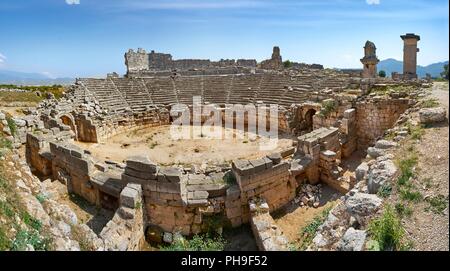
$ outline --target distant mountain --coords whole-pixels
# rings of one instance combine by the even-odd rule
[[[43,74],[35,73],[28,73],[12,71],[4,70],[0,70],[0,84],[4,84],[27,85],[50,85],[57,84],[66,85],[71,84],[76,80],[73,78],[51,78]]]
[[[383,60],[378,63],[377,67],[378,71],[384,70],[388,76],[390,76],[392,72],[396,72],[401,73],[403,72],[403,62],[390,58],[389,59]],[[443,68],[445,64],[448,64],[448,60],[444,62],[434,63],[427,66],[422,66],[418,65],[417,68],[417,73],[419,77],[425,77],[427,72],[428,73],[433,77],[440,77],[440,73],[444,70]]]

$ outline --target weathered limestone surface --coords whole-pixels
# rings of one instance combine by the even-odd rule
[[[120,195],[120,206],[111,221],[105,226],[99,236],[105,241],[105,249],[112,251],[134,251],[139,250],[144,239],[144,223],[143,214],[142,193],[142,189],[140,185],[128,184],[122,191]]]
[[[430,108],[420,109],[419,114],[419,118],[421,123],[425,124],[429,124],[442,122],[446,120],[446,116],[447,114],[446,109],[442,107],[439,107],[435,108]]]
[[[275,223],[275,222],[269,213],[269,208],[268,204],[264,200],[257,199],[249,201],[249,207],[251,215],[250,224],[255,237],[258,248],[262,251],[274,251],[287,250],[288,241],[279,227]]]

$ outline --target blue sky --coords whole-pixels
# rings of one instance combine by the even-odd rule
[[[375,42],[379,59],[391,58],[402,59],[402,41],[399,36],[405,33],[413,32],[420,35],[418,64],[424,65],[449,59],[449,17],[447,0],[242,0],[186,0],[182,1],[148,0],[0,0],[0,69],[45,73],[55,77],[72,76],[101,76],[113,71],[125,73],[123,54],[129,48],[144,48],[172,54],[174,58],[209,58],[215,60],[222,58],[254,58],[259,61],[270,57],[273,45],[280,46],[283,59],[309,63],[320,63],[327,67],[350,68],[359,68],[365,41],[370,40]]]

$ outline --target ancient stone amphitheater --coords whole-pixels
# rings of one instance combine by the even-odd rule
[[[357,152],[363,152],[377,141],[387,129],[391,128],[412,103],[410,97],[403,93],[382,97],[370,92],[372,88],[409,84],[421,85],[420,81],[405,81],[380,78],[362,78],[360,73],[346,73],[342,71],[325,69],[321,66],[295,63],[289,68],[283,67],[279,50],[276,46],[271,59],[258,63],[254,60],[223,60],[216,62],[205,60],[173,60],[170,55],[140,50],[126,52],[127,75],[123,78],[114,73],[103,79],[81,78],[74,83],[61,100],[47,99],[23,119],[25,124],[20,127],[21,142],[26,144],[26,158],[32,172],[42,180],[49,178],[65,185],[68,192],[80,196],[93,205],[114,211],[115,215],[92,240],[96,249],[121,250],[139,250],[143,241],[170,241],[173,234],[191,235],[208,231],[213,221],[220,221],[220,227],[236,227],[250,223],[259,250],[287,249],[287,240],[270,215],[295,199],[302,185],[322,183],[341,194],[347,193],[363,176],[355,175],[355,168],[346,167],[344,162]],[[158,163],[156,157],[127,153],[126,145],[122,150],[128,157],[122,160],[104,159],[85,147],[94,144],[101,146],[113,137],[130,131],[170,125],[177,117],[170,113],[175,104],[185,104],[192,111],[194,95],[203,103],[214,106],[221,112],[231,104],[277,105],[278,114],[266,120],[277,119],[279,132],[292,140],[291,144],[270,153],[258,153],[245,157],[237,156],[222,164],[184,165],[177,163]],[[303,203],[315,206],[319,204],[314,198]],[[202,151],[204,156],[208,153],[207,149]],[[191,155],[186,148],[186,156]]]

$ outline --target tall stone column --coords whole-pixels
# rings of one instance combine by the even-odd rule
[[[417,78],[416,68],[417,66],[417,52],[419,52],[419,49],[417,47],[417,43],[420,39],[420,36],[416,35],[413,33],[407,33],[406,35],[402,35],[401,37],[404,42],[403,67],[403,78],[406,79],[412,79]]]
[[[365,78],[376,78],[377,76],[377,69],[376,65],[380,62],[376,55],[376,48],[373,42],[367,41],[364,47],[364,56],[365,57],[360,60],[363,64],[363,72],[362,77]]]

